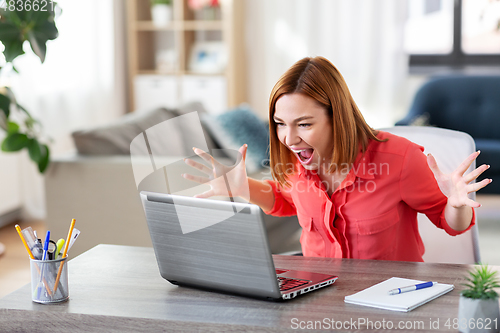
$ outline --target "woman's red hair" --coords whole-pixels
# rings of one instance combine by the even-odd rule
[[[311,58],[307,57],[298,61],[283,74],[274,87],[270,96],[269,120],[270,128],[270,162],[273,178],[284,186],[288,184],[287,180],[289,175],[295,171],[295,167],[296,159],[292,152],[278,139],[274,118],[276,102],[283,94],[300,93],[312,98],[325,108],[332,122],[333,136],[333,152],[329,172],[333,173],[337,170],[337,166],[352,165],[357,157],[360,147],[363,153],[369,144],[369,139],[380,141],[376,136],[378,132],[371,128],[366,122],[354,101],[343,77],[334,65],[324,57],[317,57]]]

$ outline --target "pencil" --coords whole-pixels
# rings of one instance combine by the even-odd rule
[[[27,244],[27,243],[22,233],[20,226],[16,224],[15,227],[15,228],[19,235],[29,255],[32,260],[35,260],[35,258],[32,253],[32,252]],[[44,277],[43,279],[43,283],[49,295],[52,296],[52,294],[48,285],[48,284]],[[38,266],[36,265],[37,270],[40,275],[40,270]]]
[[[62,258],[66,258],[70,240],[71,238],[72,232],[75,225],[76,220],[74,219],[72,219],[66,242],[65,243],[64,249],[63,253]],[[54,286],[54,293],[56,292],[64,264],[65,261],[62,261],[60,265],[56,280]]]
[[[35,259],[23,235],[20,227],[17,223],[15,226],[15,227],[26,249],[29,254],[30,258],[34,260]]]

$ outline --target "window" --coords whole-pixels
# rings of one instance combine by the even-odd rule
[[[461,42],[464,53],[469,54],[500,54],[500,1],[480,0],[463,0],[462,5],[462,38]]]
[[[500,0],[408,0],[408,15],[404,35],[405,42],[404,46],[405,50],[410,56],[410,67],[430,66],[461,67],[472,65],[500,65]]]

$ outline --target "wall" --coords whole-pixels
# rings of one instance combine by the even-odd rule
[[[6,153],[0,152],[0,227],[10,222],[17,217],[17,214],[22,204],[21,196],[20,175],[19,171],[20,165],[20,157],[18,153]]]
[[[403,28],[406,16],[406,1],[392,0],[377,2],[369,0],[272,0],[245,0],[246,10],[246,46],[248,74],[247,93],[249,103],[262,118],[267,118],[269,94],[278,78],[296,61],[307,56],[323,56],[330,60],[339,70],[345,79],[356,102],[370,125],[374,127],[382,127],[391,126],[405,114],[412,95],[408,93],[411,86],[408,74],[408,57],[403,50]]]

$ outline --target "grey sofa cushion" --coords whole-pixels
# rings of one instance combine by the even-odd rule
[[[246,162],[247,170],[251,173],[255,172],[264,167],[268,166],[269,158],[268,152],[269,142],[269,131],[268,126],[264,121],[260,120],[247,104],[242,104],[234,109],[219,115],[214,116],[208,115],[203,115],[202,122],[219,145],[226,149],[237,150],[244,144],[248,144]]]
[[[127,114],[116,121],[108,125],[76,131],[72,133],[73,140],[79,154],[86,155],[130,155],[130,144],[135,137],[149,128],[162,122],[190,112],[197,111],[202,115],[206,112],[200,103],[189,103],[177,109],[171,109],[159,108],[148,112]],[[188,128],[173,128],[170,133],[164,133],[164,142],[156,145],[155,153],[165,156],[177,156],[192,155],[191,147],[187,146],[188,138],[192,137],[194,129]],[[218,148],[209,135],[204,131],[205,138],[207,145],[210,149]]]

